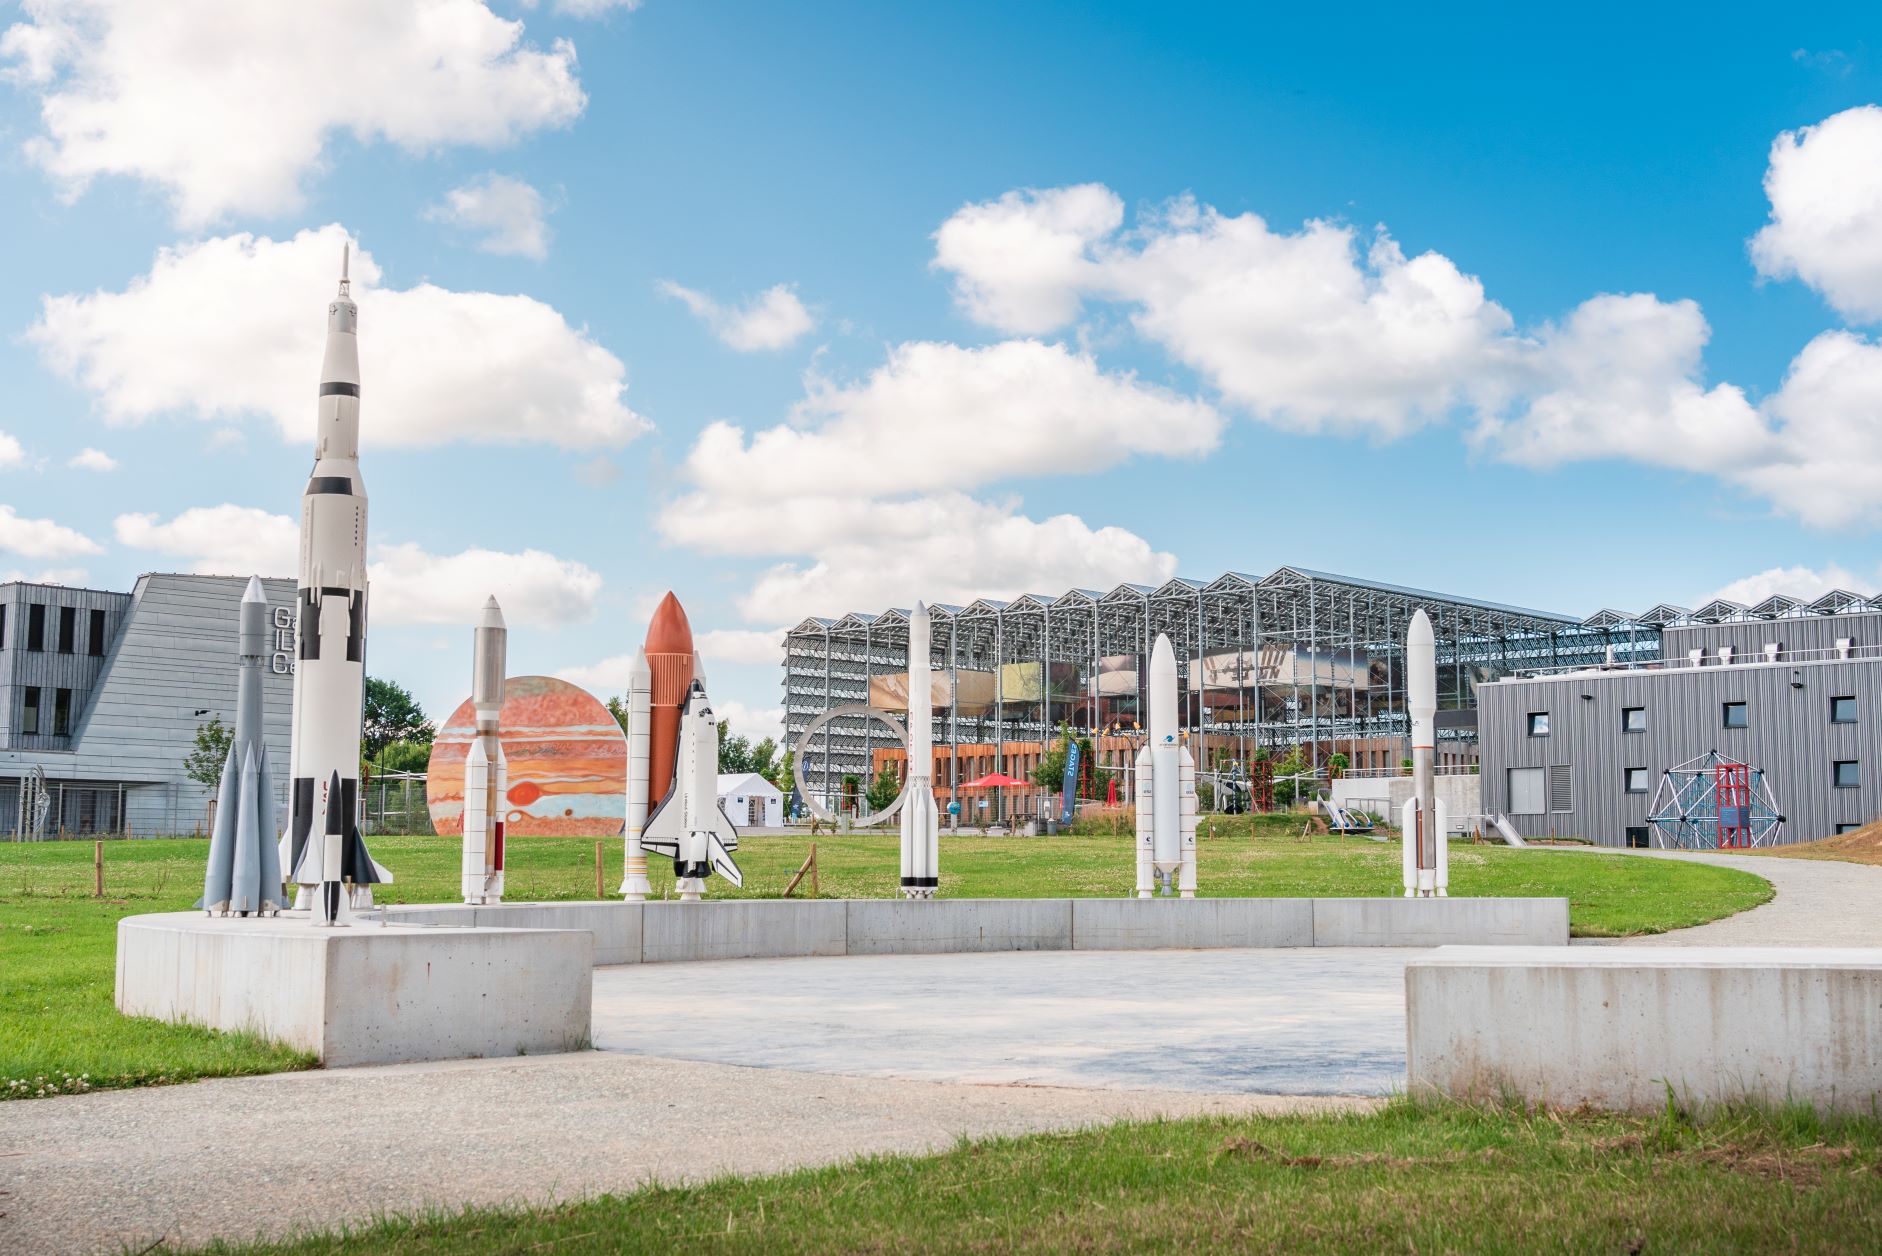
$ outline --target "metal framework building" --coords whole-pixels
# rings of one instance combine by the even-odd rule
[[[1472,711],[1477,683],[1531,669],[1658,655],[1659,633],[1631,621],[1619,630],[1601,622],[1287,566],[1264,577],[1232,572],[1207,582],[1176,577],[1157,588],[1138,585],[931,607],[934,672],[950,685],[936,700],[936,746],[993,745],[1041,742],[1063,721],[1083,730],[1133,724],[1142,701],[1140,666],[1158,634],[1169,635],[1180,663],[1186,727],[1229,742],[1242,760],[1261,747],[1301,746],[1313,765],[1346,746],[1406,737],[1402,646],[1408,617],[1421,606],[1431,616],[1439,641],[1441,709]],[[907,609],[806,619],[787,633],[783,700],[788,745],[794,746],[813,719],[848,703],[902,709],[893,677],[906,683]],[[891,741],[880,724],[860,713],[828,722],[805,752],[806,785],[825,799],[835,795],[845,774],[867,775],[873,750]],[[1453,736],[1469,736],[1473,719],[1446,720]]]

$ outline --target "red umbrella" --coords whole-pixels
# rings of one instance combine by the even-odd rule
[[[963,789],[990,788],[1024,786],[1028,783],[1000,773],[996,772],[958,786]]]

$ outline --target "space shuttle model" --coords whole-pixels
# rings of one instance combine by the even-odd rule
[[[294,906],[310,908],[315,925],[345,925],[352,909],[371,906],[372,885],[391,881],[391,874],[371,859],[358,828],[367,608],[366,539],[367,499],[358,464],[360,386],[356,306],[350,298],[348,254],[344,252],[337,298],[328,306],[328,325],[318,399],[316,461],[303,497],[300,538],[291,755],[291,814],[283,861],[301,890]]]
[[[911,899],[933,899],[938,888],[938,839],[939,817],[932,786],[933,761],[930,616],[924,604],[918,602],[909,622],[908,717],[908,784],[900,815],[900,884],[903,897]]]
[[[489,597],[474,632],[472,698],[476,726],[465,764],[461,886],[464,903],[475,905],[501,903],[504,883],[504,822],[507,788],[507,765],[499,734],[499,720],[505,692],[507,628],[496,598]]]
[[[1194,898],[1196,887],[1197,788],[1195,760],[1179,740],[1176,663],[1169,637],[1159,634],[1153,646],[1148,679],[1148,740],[1136,757],[1137,898],[1151,898],[1158,882],[1167,896],[1175,885],[1183,898]]]
[[[262,671],[269,648],[266,598],[258,577],[251,577],[239,607],[237,697],[233,735],[221,777],[202,900],[196,904],[210,915],[275,915],[286,905],[277,840],[273,778],[262,733]]]
[[[1448,897],[1448,816],[1444,803],[1436,797],[1435,774],[1436,655],[1434,630],[1423,608],[1414,612],[1408,631],[1406,651],[1407,704],[1411,733],[1413,772],[1413,796],[1403,805],[1401,836],[1404,895],[1408,897]]]
[[[738,848],[737,830],[721,808],[717,794],[718,750],[718,720],[711,710],[701,678],[696,673],[679,716],[671,788],[649,817],[640,839],[643,849],[673,858],[678,896],[683,901],[700,901],[706,879],[716,872],[736,887],[742,886],[742,874],[730,855]]]

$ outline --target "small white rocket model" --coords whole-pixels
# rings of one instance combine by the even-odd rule
[[[210,914],[260,915],[279,912],[286,902],[277,843],[276,814],[272,776],[262,732],[262,669],[268,649],[267,603],[258,577],[251,577],[240,605],[238,637],[238,691],[234,729],[221,780],[202,898],[197,905]]]
[[[338,295],[330,305],[319,394],[316,461],[302,500],[291,755],[292,807],[285,862],[292,879],[306,891],[297,895],[296,906],[311,905],[315,924],[343,925],[350,910],[371,905],[371,885],[393,879],[370,856],[357,827],[367,611],[366,536],[367,499],[358,465],[359,399],[357,308],[351,297],[344,252]]]
[[[742,875],[730,854],[738,849],[737,831],[719,804],[717,793],[718,748],[717,721],[708,702],[696,658],[694,676],[681,713],[672,787],[648,819],[640,841],[644,849],[673,857],[678,896],[684,901],[697,901],[702,897],[705,879],[716,871],[734,886],[742,886]]]
[[[1406,897],[1445,897],[1448,887],[1447,813],[1444,803],[1435,796],[1436,649],[1434,632],[1424,609],[1415,610],[1408,631],[1406,651],[1407,702],[1411,731],[1413,771],[1413,796],[1404,804],[1401,827],[1404,892]]]
[[[462,893],[465,904],[494,904],[502,901],[504,878],[504,818],[507,787],[507,764],[499,737],[499,719],[504,698],[507,655],[507,629],[497,599],[489,597],[474,633],[472,698],[475,714],[475,731],[465,763],[462,850]]]
[[[1195,761],[1178,737],[1177,672],[1173,649],[1167,636],[1159,633],[1152,651],[1148,686],[1148,740],[1136,757],[1137,898],[1153,897],[1153,882],[1161,882],[1165,896],[1175,883],[1183,898],[1195,897],[1197,801]]]
[[[651,894],[643,836],[649,811],[649,775],[651,736],[651,704],[652,674],[646,651],[643,647],[637,651],[629,676],[628,691],[628,748],[625,807],[625,852],[624,879],[619,891],[626,901],[643,901]]]
[[[900,816],[900,883],[905,899],[933,899],[938,888],[938,811],[932,790],[932,742],[931,635],[930,618],[925,604],[918,602],[909,622],[908,675],[908,781]]]

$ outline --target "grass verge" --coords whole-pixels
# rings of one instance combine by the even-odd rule
[[[116,921],[126,915],[188,909],[200,891],[205,841],[166,839],[106,843],[106,899],[92,898],[91,842],[0,844],[0,1096],[33,1096],[46,1089],[99,1088],[308,1067],[308,1057],[248,1037],[121,1017],[113,1004]],[[1461,896],[1567,896],[1576,935],[1614,937],[1679,928],[1728,915],[1769,899],[1769,883],[1746,873],[1680,861],[1457,844],[1451,852],[1452,893]],[[1206,896],[1378,896],[1399,892],[1399,849],[1358,837],[1301,836],[1297,816],[1205,818],[1199,843],[1199,881]],[[1089,833],[1055,838],[943,838],[943,894],[954,897],[1125,896],[1135,883],[1129,834]],[[510,845],[506,896],[513,901],[594,898],[592,838],[528,838]],[[378,897],[387,902],[455,901],[459,890],[459,847],[455,838],[386,836],[372,840],[373,853],[398,876]],[[898,839],[893,833],[817,838],[821,891],[825,897],[890,897],[898,891]],[[775,897],[806,856],[808,836],[748,837],[738,855],[747,880],[742,892],[712,881],[713,896]],[[606,841],[604,890],[611,896],[621,880],[621,845]],[[654,863],[655,896],[671,890],[671,868]]]
[[[258,1246],[216,1246],[218,1254],[381,1252],[389,1255],[554,1252],[558,1256],[668,1250],[731,1252],[1038,1252],[1209,1251],[1367,1253],[1384,1251],[1845,1252],[1882,1250],[1882,1125],[1872,1119],[1828,1120],[1803,1112],[1727,1112],[1697,1123],[1671,1111],[1656,1118],[1422,1106],[1400,1101],[1367,1115],[1206,1119],[1114,1125],[1073,1133],[966,1143],[940,1155],[879,1157],[836,1167],[686,1187],[656,1187],[553,1206],[388,1219],[353,1230]]]

